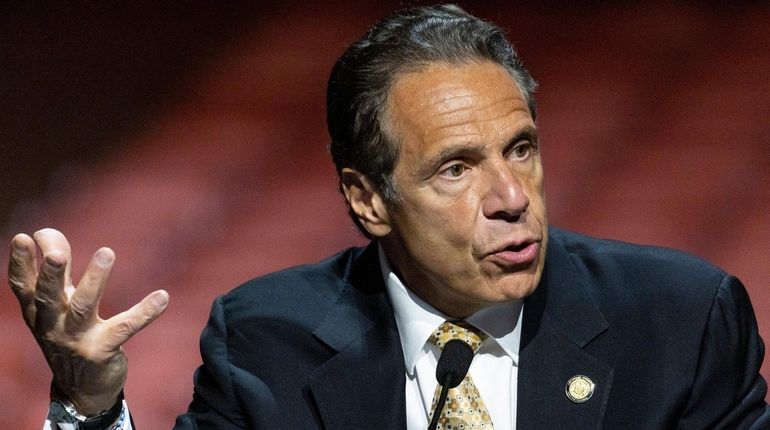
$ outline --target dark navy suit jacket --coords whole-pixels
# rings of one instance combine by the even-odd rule
[[[599,240],[551,228],[543,279],[535,292],[525,300],[519,368],[517,423],[519,429],[770,429],[770,409],[764,401],[767,385],[758,372],[764,354],[750,302],[740,281],[699,259],[671,250]],[[201,337],[202,366],[196,371],[194,396],[188,412],[176,419],[177,429],[219,429],[242,428],[271,429],[405,429],[405,369],[398,332],[381,274],[375,243],[364,249],[349,249],[316,265],[293,268],[252,280],[215,301],[209,322]],[[572,403],[565,394],[565,384],[574,375],[587,375],[597,384],[593,395],[586,403]]]

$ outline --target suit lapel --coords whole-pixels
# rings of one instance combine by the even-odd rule
[[[540,285],[532,296],[528,297],[525,302],[519,367],[517,427],[522,429],[535,428],[557,428],[600,429],[613,378],[613,369],[590,355],[584,348],[591,341],[608,328],[608,324],[590,297],[581,275],[574,266],[567,251],[557,239],[553,238],[548,245],[546,270]],[[582,404],[570,400],[565,392],[569,379],[578,375],[587,376],[595,385],[592,396]]]
[[[338,353],[317,369],[310,377],[309,386],[320,419],[326,429],[349,428],[384,429],[405,428],[405,381],[403,355],[391,305],[384,286],[379,265],[376,244],[371,244],[351,267],[350,273],[345,274],[348,284],[324,320],[313,333],[316,337]]]
[[[601,429],[603,418],[613,379],[613,369],[595,358],[583,348],[608,328],[608,324],[590,297],[581,275],[574,266],[567,251],[553,236],[548,249],[546,269],[540,287],[525,301],[518,378],[517,428],[562,428]],[[405,384],[403,354],[391,306],[384,287],[378,260],[376,244],[371,244],[344,275],[348,283],[325,319],[315,330],[313,335],[338,353],[311,374],[309,385],[310,397],[315,404],[320,422],[326,429],[347,428],[386,429],[405,428]],[[571,402],[565,392],[567,381],[575,375],[586,375],[595,385],[592,397],[583,403]]]

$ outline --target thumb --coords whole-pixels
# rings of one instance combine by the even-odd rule
[[[158,290],[146,296],[143,300],[127,310],[114,316],[106,321],[106,337],[104,347],[108,350],[116,350],[131,337],[153,321],[164,312],[167,307],[169,301],[169,297],[167,292],[163,290]]]

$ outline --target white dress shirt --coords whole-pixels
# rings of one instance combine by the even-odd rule
[[[427,428],[431,405],[437,384],[435,371],[440,351],[438,347],[428,341],[430,336],[441,323],[451,319],[411,292],[392,270],[380,246],[379,257],[385,283],[394,311],[405,360],[407,430],[423,430]],[[495,430],[515,430],[517,397],[518,364],[523,302],[517,301],[498,305],[481,310],[464,320],[488,334],[474,357],[469,372],[490,414]]]

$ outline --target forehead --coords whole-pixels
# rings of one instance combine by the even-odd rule
[[[401,141],[416,138],[425,143],[434,142],[468,133],[468,136],[493,132],[503,132],[502,128],[514,127],[518,123],[524,121],[534,126],[526,101],[512,77],[500,66],[491,62],[473,62],[464,64],[433,63],[416,71],[403,73],[394,80],[389,97],[388,120]]]

